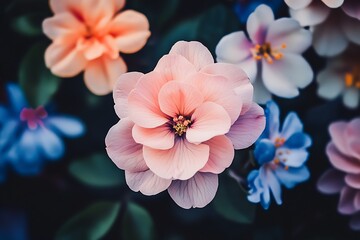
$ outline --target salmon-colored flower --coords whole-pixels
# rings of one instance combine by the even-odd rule
[[[127,72],[127,67],[123,59],[119,56],[119,52],[124,53],[133,53],[139,51],[145,44],[150,35],[148,19],[142,14],[132,10],[127,10],[117,14],[118,11],[123,8],[126,0],[50,0],[50,6],[55,15],[47,19],[43,23],[43,31],[53,42],[48,48],[45,53],[45,58],[46,64],[51,70],[53,74],[62,77],[72,77],[85,70],[84,77],[85,83],[89,90],[98,95],[105,95],[112,91],[115,81],[121,74]]]
[[[141,192],[146,195],[154,195],[167,189],[170,195],[178,205],[184,208],[203,207],[209,203],[215,195],[218,185],[218,179],[217,175],[230,165],[234,156],[234,149],[240,149],[248,147],[255,142],[265,127],[265,119],[263,109],[252,102],[253,88],[246,74],[239,68],[232,64],[220,63],[215,63],[209,51],[200,42],[186,42],[182,41],[175,44],[169,54],[160,59],[154,71],[146,74],[135,72],[123,74],[119,79],[114,90],[115,109],[121,120],[111,128],[105,140],[108,154],[118,167],[125,170],[127,184],[132,190]]]

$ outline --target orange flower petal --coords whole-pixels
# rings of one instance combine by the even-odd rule
[[[91,92],[97,95],[106,95],[112,91],[117,78],[122,74],[127,71],[127,67],[125,63],[121,57],[116,59],[112,59],[105,55],[92,61],[86,66],[84,76],[85,84]]]

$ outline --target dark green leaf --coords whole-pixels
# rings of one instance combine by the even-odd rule
[[[36,44],[27,52],[20,65],[19,73],[19,77],[20,85],[24,91],[27,98],[30,104],[34,107],[45,105],[56,92],[58,89],[60,83],[60,79],[52,74],[45,66],[44,57],[44,53],[47,46],[41,43]]]
[[[69,169],[70,173],[77,179],[85,184],[97,187],[108,187],[119,186],[124,183],[124,174],[122,170],[118,169],[116,165],[104,154],[94,154],[88,158],[75,161],[70,164]]]
[[[113,224],[117,216],[119,211],[120,205],[119,203],[105,202],[99,202],[92,205],[73,217],[63,225],[57,233],[55,239],[58,240],[95,240],[99,239],[107,233]]]
[[[220,177],[219,188],[215,198],[213,202],[214,207],[217,212],[225,218],[229,220],[244,224],[249,224],[254,221],[256,206],[248,201],[246,194],[240,187],[237,182],[225,174]]]
[[[149,213],[145,209],[138,205],[130,202],[126,210],[122,223],[122,228],[123,238],[126,240],[147,240],[154,239],[154,226],[153,221]]]
[[[28,13],[30,14],[23,15],[15,18],[12,23],[12,28],[17,32],[26,36],[38,36],[42,34],[42,22],[44,18],[41,13]]]

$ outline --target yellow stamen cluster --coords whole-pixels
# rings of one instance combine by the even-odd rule
[[[351,88],[349,87],[354,87],[360,89],[360,68],[354,68],[352,72],[346,72],[345,75],[345,79],[344,77],[346,87]]]
[[[187,130],[191,123],[191,120],[185,118],[184,116],[180,115],[178,117],[174,117],[173,120],[173,129],[175,130],[175,134],[179,136],[182,136]]]
[[[274,142],[275,147],[281,147],[285,142],[285,138],[283,138],[279,137],[275,139],[275,144]]]
[[[274,60],[279,60],[283,58],[283,54],[277,49],[272,49],[270,43],[265,43],[261,45],[259,44],[257,44],[252,48],[250,50],[254,59],[256,60],[260,60],[264,58],[268,63],[272,64]],[[286,44],[282,44],[280,48],[284,49],[286,48]]]

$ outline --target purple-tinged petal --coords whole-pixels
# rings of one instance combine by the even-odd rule
[[[265,40],[266,33],[268,29],[269,24],[273,22],[274,20],[274,15],[271,9],[271,8],[266,5],[263,4],[258,7],[255,10],[249,17],[247,21],[247,31],[253,43],[259,44],[263,44]]]
[[[347,185],[351,187],[356,189],[360,189],[360,174],[347,174],[345,177],[345,181]]]
[[[342,6],[342,10],[348,15],[359,20],[360,20],[360,6],[359,2],[355,1],[346,1]]]
[[[354,199],[357,192],[357,191],[353,189],[348,187],[344,187],[341,191],[340,196],[340,198],[338,206],[338,211],[342,214],[352,214],[356,212],[356,210],[354,204]]]
[[[321,3],[318,1],[313,1],[308,7],[301,9],[298,10],[290,9],[290,13],[291,17],[299,21],[301,26],[314,26],[324,22],[326,20],[330,13],[330,9],[326,7]],[[296,1],[300,2],[301,1],[295,0]]]
[[[323,173],[323,174],[319,179],[317,183],[317,187],[320,192],[327,194],[332,194],[339,193],[344,186],[345,186],[345,182],[344,179],[345,175],[344,173],[334,169],[330,169]]]
[[[336,168],[347,173],[360,174],[360,162],[353,158],[344,155],[338,150],[334,144],[335,143],[330,142],[327,146],[326,149],[326,153],[332,165]]]

